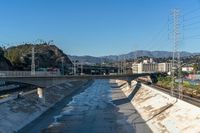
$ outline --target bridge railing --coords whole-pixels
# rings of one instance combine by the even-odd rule
[[[48,76],[59,76],[61,75],[60,72],[56,72],[52,71],[54,72],[50,71],[36,71],[33,75],[33,73],[30,72],[32,71],[0,71],[0,77],[29,77],[34,76],[32,77],[37,76],[37,77]]]

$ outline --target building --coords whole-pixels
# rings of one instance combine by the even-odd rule
[[[147,73],[156,72],[158,70],[158,66],[157,63],[133,63],[132,66],[132,72],[135,73]]]
[[[151,58],[149,59],[147,59],[143,60],[143,63],[146,64],[151,63],[155,63],[153,59]]]
[[[190,73],[195,69],[191,66],[185,66],[187,67],[182,67],[182,71],[185,72],[189,72]]]
[[[139,73],[139,69],[138,71],[139,67],[139,64],[137,63],[133,63],[132,66],[132,73]]]
[[[185,78],[192,80],[200,80],[200,74],[190,74]]]
[[[158,63],[158,72],[170,72],[171,71],[172,63]]]
[[[141,64],[140,67],[142,67],[138,70],[141,70],[140,73],[144,73],[147,72],[145,73],[157,72],[158,68],[158,64],[156,63],[144,63],[146,64],[140,63]]]
[[[148,62],[144,61],[146,62],[137,63],[133,63],[132,66],[132,72],[135,73],[146,73],[161,72],[170,72],[171,70],[171,68],[172,64],[170,63],[157,63],[150,61],[152,62]]]

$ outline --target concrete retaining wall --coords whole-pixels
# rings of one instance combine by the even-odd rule
[[[17,94],[13,95],[12,95],[2,99],[0,99],[0,104],[7,102],[11,100],[13,100],[17,98]]]
[[[125,81],[116,80],[119,86],[120,85],[124,84],[121,88],[125,95],[130,99],[132,104],[135,108],[140,114],[145,121],[146,124],[150,127],[153,132],[158,133],[200,133],[200,108],[188,103],[170,96],[151,87],[143,84],[138,84],[137,82],[133,81],[132,82],[132,86],[131,88],[127,85]],[[140,120],[134,124],[141,124]]]
[[[11,133],[15,132],[19,130],[25,126],[38,117],[65,97],[69,95],[76,90],[85,85],[89,83],[86,79],[85,81],[69,81],[65,83],[51,87],[51,88],[46,89],[46,101],[45,105],[38,100],[38,97],[36,91],[32,91],[28,93],[23,93],[23,98],[17,98],[19,99],[14,98],[12,98],[16,100],[8,99],[2,103],[0,103],[0,133]]]
[[[14,100],[18,98],[18,94],[16,93],[14,94],[8,96],[8,97],[1,99],[0,100],[0,104],[7,102],[11,100]],[[30,90],[32,91],[25,92],[22,94],[21,95],[21,96],[25,96],[30,94],[35,93],[38,91],[36,90]]]

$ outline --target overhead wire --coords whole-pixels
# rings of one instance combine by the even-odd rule
[[[184,16],[184,21],[187,21],[185,22],[189,21],[199,18],[200,18],[200,15],[196,16],[194,16],[189,18],[185,18]]]
[[[188,40],[189,39],[193,39],[200,38],[200,34],[199,33],[195,34],[195,33],[199,31],[197,30],[200,30],[200,25],[199,27],[200,21],[199,19],[200,17],[199,13],[198,15],[194,14],[198,11],[200,11],[200,8],[196,8],[198,9],[195,9],[191,11],[184,14],[183,19],[183,29],[185,34],[187,30],[190,35],[184,37],[184,39]],[[192,17],[189,16],[193,15],[192,16]]]
[[[162,37],[163,31],[164,33],[166,29],[164,28],[166,28],[168,24],[168,20],[167,20],[160,29],[155,35],[156,36],[153,36],[151,40],[147,45],[148,46],[147,49],[153,49],[151,48],[155,49],[155,42],[156,42]]]
[[[198,8],[191,10],[183,14],[183,16],[186,16],[196,12],[200,10],[199,6]]]

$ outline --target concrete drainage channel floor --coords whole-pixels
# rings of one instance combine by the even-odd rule
[[[141,118],[140,116],[126,97],[114,81],[104,80],[97,80],[83,92],[73,97],[73,100],[68,103],[62,110],[58,115],[54,116],[54,120],[47,128],[43,128],[41,132],[46,133],[133,133],[137,132],[138,133],[150,133],[151,131]],[[34,128],[34,126],[31,127]],[[35,129],[30,129],[33,130]]]

